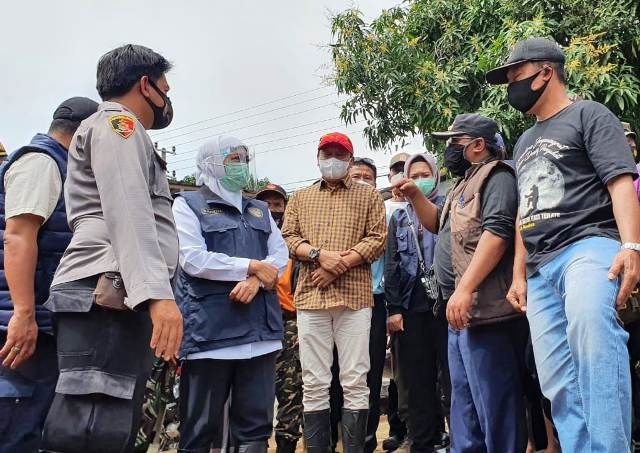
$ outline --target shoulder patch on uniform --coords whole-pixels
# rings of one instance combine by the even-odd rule
[[[260,218],[262,218],[264,214],[263,213],[261,209],[254,207],[249,207],[248,210],[249,214],[250,214],[255,217]]]
[[[119,114],[121,115],[114,115],[109,117],[108,121],[111,126],[113,131],[125,139],[129,138],[134,133],[135,129],[135,121],[131,116],[125,115]]]

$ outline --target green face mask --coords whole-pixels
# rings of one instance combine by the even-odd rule
[[[413,181],[425,196],[429,196],[433,191],[435,187],[435,178],[420,178]]]
[[[224,165],[225,171],[225,176],[220,179],[222,186],[228,190],[234,192],[238,192],[245,188],[249,184],[250,180],[249,168],[247,163],[229,163]]]

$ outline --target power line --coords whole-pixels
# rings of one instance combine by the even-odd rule
[[[290,130],[296,129],[307,126],[317,124],[328,121],[333,120],[339,119],[342,117],[338,116],[336,117],[328,118],[326,119],[312,122],[301,125],[291,127],[282,129],[276,131],[268,132],[248,137],[243,138],[240,140],[248,140],[268,135],[272,135],[277,133],[284,132]]]
[[[239,127],[222,132],[217,133],[175,144],[170,146],[176,146],[176,147],[188,144],[207,139],[213,137],[217,136],[223,133],[225,134],[236,131],[260,125],[268,123],[277,120],[299,115],[313,111],[330,106],[335,105],[335,101],[321,106],[317,106],[306,110],[300,111],[295,112],[277,117],[266,120],[248,125]]]
[[[285,149],[293,148],[293,147],[305,145],[313,143],[317,143],[317,139],[312,140],[304,142],[285,146],[281,147],[274,148],[254,153],[257,155],[278,151]],[[361,130],[351,131],[347,131],[347,133],[353,134],[357,133],[361,133],[364,129],[359,129]]]
[[[160,138],[159,141],[165,141],[174,139],[210,129],[234,123],[246,119],[258,117],[266,114],[271,113],[282,110],[292,107],[310,102],[321,99],[331,96],[335,96],[335,93],[329,93],[327,94],[310,99],[282,106],[266,111],[223,122],[179,134],[169,137],[164,138]]]
[[[256,155],[260,154],[264,154],[270,152],[286,149],[293,148],[299,146],[301,146],[317,142],[317,140],[313,140],[305,142],[299,143],[298,143],[282,147],[274,148],[260,152],[255,153]],[[185,169],[193,168],[193,164],[188,166],[184,167],[174,170],[176,171],[187,170]]]
[[[313,143],[317,143],[317,140],[313,140],[294,144],[281,147],[273,148],[255,153],[256,155],[263,154],[297,147]],[[174,169],[171,171],[181,171],[189,169],[194,168],[193,164],[185,167]],[[353,131],[346,131],[351,134],[361,133],[364,129]]]
[[[310,182],[315,181],[319,179],[319,177],[315,177],[315,178],[306,179],[304,180],[292,181],[279,184],[280,185],[284,187],[284,186],[288,186],[294,184]]]
[[[324,127],[312,131],[308,131],[303,133],[292,135],[258,143],[246,143],[247,147],[248,146],[254,147],[266,144],[285,141],[294,138],[327,131],[329,128]],[[182,162],[193,159],[193,154],[191,156],[172,161],[171,164]],[[187,153],[192,153],[197,151],[199,149],[193,149],[185,153],[180,153],[183,155]],[[343,126],[342,124],[338,124],[338,125],[331,127],[331,129],[339,128]],[[286,128],[288,129],[283,129],[283,131],[294,129],[295,128]],[[359,122],[357,121],[350,124],[356,124]],[[255,154],[261,154],[259,151]],[[309,123],[306,125],[313,124],[315,123]],[[268,134],[260,134],[263,136]]]
[[[248,140],[269,135],[273,135],[278,133],[296,129],[325,122],[332,120],[340,119],[340,116],[328,118],[323,120],[315,121],[303,124],[274,131],[263,133],[248,137],[238,138],[242,141]],[[198,147],[187,151],[183,151],[175,154],[183,155],[192,153],[198,151]],[[280,140],[285,140],[292,137],[284,137]],[[178,161],[172,161],[175,163],[183,160],[176,160]],[[339,125],[335,127],[340,127]]]
[[[324,86],[300,92],[295,93],[291,95],[271,100],[264,103],[243,108],[238,110],[195,122],[186,124],[169,130],[159,131],[153,134],[153,137],[155,137],[187,128],[193,126],[217,119],[236,114],[241,113],[275,103],[302,95],[318,91],[327,88],[332,88],[328,86]]]
[[[328,129],[326,127],[320,129],[290,136],[280,139],[276,139],[262,142],[258,143],[249,143],[248,146],[256,147],[262,145],[276,142],[284,140],[298,137],[308,135],[314,133],[324,132]],[[363,121],[360,121],[355,121],[349,124],[353,125]],[[344,125],[340,124],[331,128],[334,129]]]

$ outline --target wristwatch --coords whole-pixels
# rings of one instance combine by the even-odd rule
[[[622,243],[621,249],[626,250],[631,250],[635,251],[640,252],[640,243],[634,243],[628,242],[623,244]]]
[[[313,262],[317,262],[319,260],[320,254],[320,249],[311,249],[309,252],[308,256],[309,260]]]

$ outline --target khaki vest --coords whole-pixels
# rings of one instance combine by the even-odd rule
[[[513,168],[501,161],[496,160],[479,165],[473,169],[467,178],[462,178],[449,193],[445,202],[440,223],[440,228],[450,215],[451,237],[451,251],[452,263],[457,285],[470,263],[482,234],[482,217],[481,213],[483,192],[485,185],[491,174],[498,167],[506,168],[513,173]],[[510,243],[501,261],[473,293],[473,305],[470,313],[471,317],[470,325],[489,324],[520,316],[505,299],[512,281],[514,245]]]

